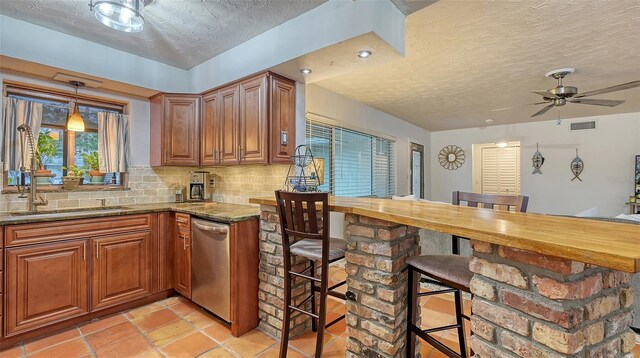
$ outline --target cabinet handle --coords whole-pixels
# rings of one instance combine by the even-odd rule
[[[182,236],[183,242],[183,251],[186,251],[186,238],[183,234]]]
[[[96,246],[95,244],[96,248],[96,259],[99,259],[99,242],[97,241],[95,242]]]
[[[86,241],[84,241],[83,244],[83,261],[86,261]]]

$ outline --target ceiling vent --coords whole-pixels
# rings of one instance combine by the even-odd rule
[[[575,122],[570,124],[570,130],[572,131],[587,130],[595,130],[596,128],[596,122],[594,121],[588,121],[584,122]]]

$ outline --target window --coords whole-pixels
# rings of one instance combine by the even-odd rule
[[[6,93],[8,97],[16,98],[29,101],[43,103],[43,109],[42,122],[39,136],[36,140],[40,149],[48,145],[53,150],[38,150],[41,154],[42,164],[56,176],[50,177],[45,185],[62,185],[62,176],[68,175],[66,168],[74,166],[87,171],[87,167],[83,155],[88,155],[98,151],[98,112],[108,112],[123,113],[125,106],[97,103],[80,99],[78,103],[80,112],[85,122],[85,132],[66,131],[65,126],[68,115],[73,108],[72,99],[54,92],[50,93],[43,90],[26,90],[22,88],[13,88],[7,86]],[[97,184],[110,184],[121,185],[121,173],[107,173],[104,181]],[[19,181],[20,171],[8,171],[6,180],[7,186],[15,186]],[[89,183],[89,177],[85,173],[84,182]],[[39,178],[39,183],[45,178]],[[28,176],[25,182],[29,182]]]
[[[394,142],[388,139],[335,125],[317,121],[307,120],[306,131],[307,144],[311,149],[315,157],[324,159],[324,184],[320,186],[319,190],[329,192],[338,196],[346,196],[361,197],[365,196],[388,197],[395,193],[395,177],[393,161],[394,155]]]

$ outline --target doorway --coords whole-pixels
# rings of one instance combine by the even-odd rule
[[[473,188],[474,192],[485,194],[496,194],[519,195],[521,191],[520,168],[520,142],[516,141],[500,145],[495,143],[477,144],[473,144]]]
[[[420,198],[424,199],[424,146],[420,144],[415,143],[411,143],[410,149],[410,194],[413,194],[416,198]]]

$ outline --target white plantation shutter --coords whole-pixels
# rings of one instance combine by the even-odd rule
[[[504,148],[492,147],[482,147],[482,161],[481,186],[483,194],[501,194],[518,195],[520,192],[520,146],[509,146]]]
[[[315,157],[324,158],[325,182],[318,189],[340,196],[368,196],[387,197],[395,194],[395,174],[393,162],[394,154],[394,145],[393,141],[370,134],[332,124],[316,121],[309,119],[306,126],[306,142],[310,147]]]

